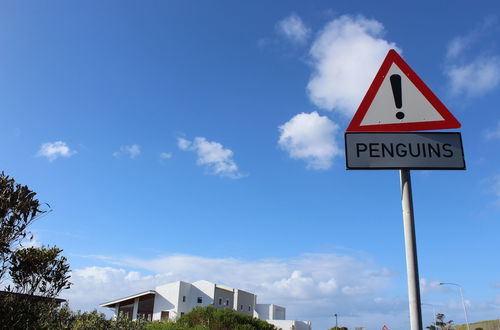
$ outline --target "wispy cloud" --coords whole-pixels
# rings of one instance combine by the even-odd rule
[[[493,205],[500,207],[500,173],[496,173],[496,174],[491,175],[481,180],[481,184],[484,188],[484,192],[490,195],[494,196]]]
[[[192,141],[182,138],[178,138],[178,146],[181,150],[195,152],[197,155],[197,164],[206,168],[210,174],[237,179],[244,176],[239,170],[237,165],[233,159],[233,153],[230,149],[224,148],[222,144],[214,141],[208,141],[203,137],[197,137]]]
[[[304,160],[307,164],[308,168],[319,170],[327,169],[331,167],[333,158],[341,154],[341,150],[336,140],[334,135],[338,130],[338,125],[333,122],[326,116],[321,116],[315,111],[310,113],[302,113],[295,116],[287,122],[279,127],[280,132],[279,145],[283,150],[287,151],[291,158]]]
[[[500,206],[500,174],[496,174],[498,175],[493,176],[491,180],[491,185],[493,194],[495,195]]]
[[[389,49],[393,48],[397,49],[396,45],[383,39],[384,27],[380,22],[360,16],[356,17],[343,16],[328,23],[315,40],[310,51],[311,60],[314,70],[312,77],[308,84],[307,89],[311,101],[317,106],[325,110],[333,110],[349,117],[355,112]]]
[[[43,143],[40,148],[37,154],[38,157],[45,157],[51,162],[60,157],[66,158],[70,157],[76,153],[76,151],[70,149],[66,142],[60,141],[51,142]]]
[[[495,89],[500,84],[500,56],[488,52],[484,42],[488,37],[496,18],[491,17],[487,17],[471,31],[464,35],[455,37],[449,44],[447,48],[445,66],[445,73],[448,78],[450,89],[453,96],[467,98],[481,96]],[[475,45],[480,45],[476,47],[471,47]]]
[[[458,96],[473,97],[480,96],[496,88],[500,81],[500,57],[479,57],[466,64],[458,65],[450,65],[447,69],[446,73],[449,79],[452,94]]]
[[[160,159],[164,160],[171,159],[173,155],[171,154],[173,153],[167,152],[161,152],[159,156],[160,158]]]
[[[500,139],[500,121],[498,121],[497,125],[495,128],[491,129],[487,129],[484,133],[484,137],[489,140],[496,139]]]
[[[123,156],[129,157],[129,158],[133,159],[137,157],[141,154],[140,145],[136,144],[131,144],[133,145],[127,145],[121,146],[119,150],[113,153],[113,156],[117,158]]]
[[[457,36],[450,41],[447,47],[446,57],[449,59],[453,59],[459,57],[464,54],[466,50],[470,49],[473,44],[479,41],[481,37],[488,33],[492,26],[496,20],[493,16],[487,17],[481,22],[472,30],[464,35]]]
[[[280,21],[277,25],[277,31],[286,38],[294,42],[303,44],[302,43],[306,42],[311,32],[310,28],[306,26],[300,17],[295,14],[291,14],[291,15]]]

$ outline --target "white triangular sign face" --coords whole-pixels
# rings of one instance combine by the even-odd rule
[[[446,107],[398,54],[395,50],[390,50],[346,131],[369,131],[378,132],[411,131],[458,128],[462,126]]]
[[[443,121],[444,119],[440,114],[421,92],[415,86],[410,80],[395,63],[393,63],[383,81],[376,95],[361,122],[360,126],[373,125],[394,124],[424,122],[435,121]],[[401,91],[399,96],[394,95],[393,84],[398,85]],[[391,83],[391,79],[395,74],[399,82]],[[397,107],[396,103],[398,96],[400,99],[400,108]]]

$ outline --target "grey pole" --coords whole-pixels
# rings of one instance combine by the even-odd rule
[[[416,238],[414,222],[414,217],[412,197],[411,181],[410,170],[405,169],[401,169],[400,174],[402,205],[404,225],[405,247],[406,255],[407,273],[408,291],[410,318],[411,330],[422,330],[422,320],[420,294],[419,281],[418,265],[416,245]]]
[[[466,307],[465,302],[463,295],[462,286],[458,284],[454,283],[448,283],[450,282],[442,283],[444,282],[438,284],[443,285],[447,285],[445,284],[451,285],[458,286],[460,290],[460,294],[463,308],[465,317],[466,324],[467,326],[467,330],[470,330],[470,327],[468,319]]]

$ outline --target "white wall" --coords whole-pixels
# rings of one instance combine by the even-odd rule
[[[272,310],[272,315],[271,319],[276,320],[285,320],[286,318],[286,308],[284,307],[272,304],[271,306]]]
[[[270,304],[256,304],[255,306],[255,310],[257,314],[256,317],[262,320],[267,320],[271,319],[271,315]]]
[[[311,326],[310,322],[299,321],[287,320],[266,320],[266,322],[270,323],[283,330],[311,330]]]
[[[181,281],[180,284],[179,288],[179,292],[177,302],[177,311],[178,315],[176,316],[180,317],[183,313],[187,313],[193,309],[195,305],[196,301],[195,302],[196,297],[193,300],[191,290],[192,292],[192,285],[189,283]],[[183,297],[186,297],[185,301],[183,301]]]
[[[171,283],[156,287],[155,290],[158,293],[155,296],[153,315],[153,320],[160,320],[161,316],[161,311],[169,311],[169,318],[174,320],[177,316],[177,311],[178,301],[181,283],[181,281]]]
[[[258,315],[256,316],[260,319],[265,320],[285,320],[286,318],[286,308],[284,307],[272,304],[256,304],[255,309]]]

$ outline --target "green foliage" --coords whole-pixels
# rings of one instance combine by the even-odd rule
[[[61,290],[69,288],[69,266],[65,257],[59,254],[63,251],[55,247],[51,248],[22,248],[22,241],[27,238],[33,239],[27,227],[40,215],[47,212],[41,208],[41,204],[36,198],[36,193],[32,191],[26,186],[16,184],[14,179],[1,172],[0,177],[0,284],[8,272],[10,285],[6,287],[7,292],[0,291],[0,329],[68,329],[71,322],[71,313],[68,307],[59,308],[57,300],[51,299],[58,295]]]
[[[437,314],[436,315],[436,327],[434,324],[430,324],[432,325],[426,327],[427,329],[432,330],[452,330],[453,328],[453,320],[445,321],[445,315],[440,313],[439,313]]]
[[[25,330],[48,329],[58,329],[62,327],[57,326],[51,327],[51,325],[57,324],[59,312],[57,309],[58,303],[52,299],[48,298],[43,298],[26,295],[21,295],[3,292],[0,296],[0,329],[21,329]]]
[[[500,329],[500,319],[495,319],[497,320],[488,320],[472,323],[470,323],[470,329],[474,329],[475,330],[479,329],[490,330],[496,330]],[[455,328],[457,330],[467,330],[467,325],[465,324],[461,324],[463,325],[456,325]]]
[[[7,269],[13,249],[24,239],[30,235],[26,228],[36,219],[38,214],[46,213],[41,208],[40,202],[35,198],[36,193],[32,191],[26,186],[16,184],[14,179],[6,175],[2,172],[0,175],[0,281],[1,281]]]
[[[162,322],[151,322],[146,324],[146,330],[209,330],[206,327],[199,325],[193,327],[189,327],[185,325],[182,325],[178,323],[174,322],[160,323]]]
[[[186,326],[189,329],[231,330],[274,330],[277,328],[266,322],[250,316],[233,311],[229,309],[218,309],[212,306],[209,306],[201,308],[196,308],[182,316],[177,322],[180,325]],[[202,328],[194,328],[197,326],[202,326]]]
[[[62,250],[56,247],[48,248],[44,247],[38,248],[32,247],[15,251],[11,257],[9,272],[10,278],[14,285],[13,291],[20,293],[32,295],[38,295],[46,297],[55,297],[64,289],[69,289],[71,285],[69,281],[70,276],[68,275],[70,270],[67,260],[64,256],[60,256]]]
[[[82,313],[80,311],[74,316],[70,316],[71,324],[71,329],[76,330],[105,330],[110,329],[111,325],[111,321],[107,319],[104,313],[100,313],[96,310]]]

